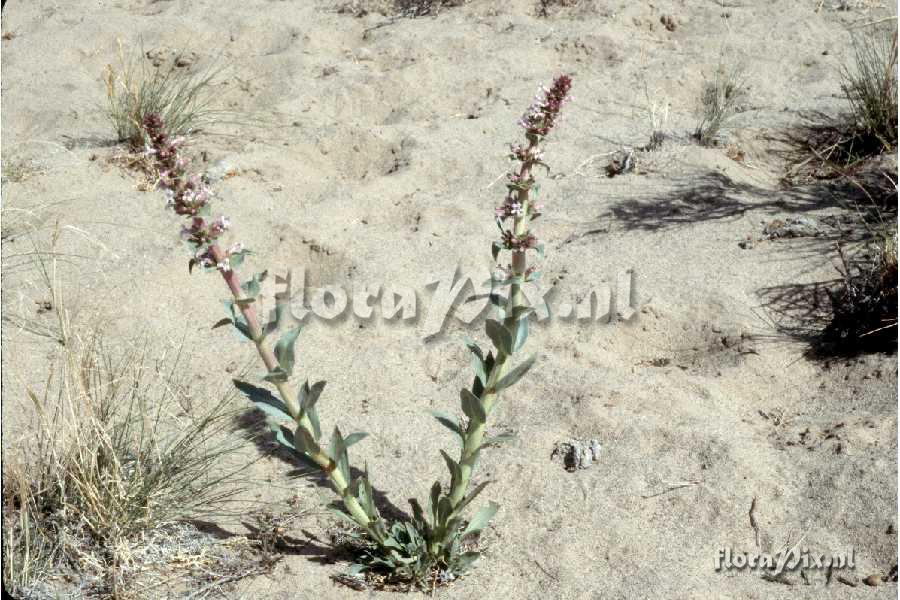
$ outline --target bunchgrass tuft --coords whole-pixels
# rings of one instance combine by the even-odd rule
[[[142,123],[147,114],[157,114],[164,117],[173,134],[177,136],[194,133],[220,121],[226,120],[233,111],[218,107],[216,102],[219,94],[215,88],[223,68],[215,62],[203,69],[186,64],[179,54],[156,66],[149,61],[144,52],[127,52],[120,41],[118,66],[107,65],[104,75],[107,94],[107,114],[114,128],[118,141],[127,143],[134,149],[142,148],[144,144]]]
[[[97,336],[85,340],[69,333],[42,392],[27,391],[36,412],[34,427],[20,448],[7,452],[3,475],[3,580],[12,592],[47,585],[57,574],[73,571],[96,588],[115,595],[128,585],[124,575],[142,538],[179,521],[217,512],[241,490],[237,469],[228,469],[225,457],[236,450],[239,444],[230,434],[231,415],[228,401],[202,412],[191,409],[192,397],[178,356],[166,361],[152,361],[144,351],[111,351]]]
[[[853,61],[851,65],[845,65],[841,72],[843,92],[851,107],[851,128],[854,134],[848,143],[853,145],[852,154],[864,156],[893,151],[897,145],[898,131],[897,80],[898,40],[896,28],[869,27],[853,35]]]
[[[704,79],[698,101],[698,114],[699,120],[694,133],[694,138],[704,146],[714,145],[718,142],[719,134],[737,112],[746,93],[746,76],[743,66],[739,63],[727,61],[724,52],[712,77]]]

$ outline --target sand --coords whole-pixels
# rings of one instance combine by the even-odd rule
[[[422,335],[433,281],[446,281],[455,270],[486,278],[507,145],[520,139],[517,119],[541,84],[563,71],[572,75],[574,100],[545,147],[553,176],[540,178],[545,214],[534,226],[548,246],[542,269],[553,306],[576,300],[633,268],[635,314],[629,322],[589,323],[553,318],[535,327],[528,346],[539,362],[496,411],[491,430],[516,434],[516,441],[484,453],[477,479],[492,481],[482,497],[502,507],[482,539],[485,555],[465,578],[435,592],[437,598],[894,598],[896,582],[870,588],[860,581],[897,565],[897,361],[882,355],[823,361],[807,356],[808,345],[776,328],[775,291],[838,278],[833,236],[741,243],[775,218],[842,214],[827,183],[789,189],[778,184],[787,166],[779,136],[809,111],[844,111],[837,70],[850,56],[849,26],[894,15],[892,3],[853,2],[843,11],[831,0],[744,2],[570,2],[539,18],[536,2],[475,0],[422,18],[388,18],[375,2],[120,0],[67,2],[10,0],[3,11],[2,163],[25,166],[3,182],[3,446],[25,435],[30,417],[24,387],[42,385],[55,343],[19,325],[48,324],[36,308],[47,296],[27,251],[47,245],[59,227],[60,279],[69,309],[81,323],[102,322],[107,340],[165,351],[186,342],[199,396],[212,394],[255,354],[224,328],[212,330],[227,291],[214,274],[188,274],[178,221],[157,192],[141,189],[140,177],[109,162],[121,150],[104,115],[103,67],[115,59],[116,46],[193,51],[197,66],[220,60],[223,104],[253,118],[191,139],[191,150],[208,154],[205,169],[224,159],[237,173],[216,184],[216,208],[232,218],[235,235],[256,253],[247,266],[276,273],[304,269],[308,286],[335,285],[351,290],[370,282],[416,289],[420,318],[409,322],[311,319],[299,338],[299,373],[329,382],[319,406],[325,426],[372,434],[351,452],[356,465],[368,464],[374,485],[402,510],[446,472],[438,451],[454,442],[428,411],[457,411],[458,389],[471,380],[463,335],[487,341],[480,326],[451,320],[440,336]],[[715,572],[718,549],[773,550],[801,539],[810,550],[826,553],[855,550],[854,588],[812,568],[773,583],[750,571]],[[347,565],[322,563],[311,549],[284,557],[271,576],[242,580],[233,598],[357,598],[364,595],[332,581]],[[723,50],[746,67],[747,98],[720,147],[703,148],[690,140],[703,75],[711,76]],[[246,474],[262,482],[246,501],[280,507],[296,493],[303,515],[292,534],[326,540],[334,521],[323,508],[330,494],[306,479],[289,479],[290,464],[266,455]],[[638,155],[637,171],[607,178],[609,153],[649,141],[648,99],[670,108],[663,148]],[[590,468],[569,472],[550,456],[558,441],[598,439],[603,451]],[[244,534],[240,520],[225,520],[223,529]],[[728,157],[729,145],[744,153],[740,161]]]

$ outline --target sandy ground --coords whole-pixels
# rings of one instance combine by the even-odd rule
[[[129,47],[194,51],[198,65],[222,60],[222,103],[266,120],[224,129],[236,136],[199,135],[191,144],[212,163],[225,158],[239,173],[219,183],[216,207],[235,221],[234,236],[256,251],[250,267],[276,272],[304,268],[309,286],[389,283],[416,288],[423,315],[432,296],[427,284],[460,269],[486,276],[501,185],[491,185],[506,169],[506,144],[520,139],[516,121],[540,84],[562,71],[573,75],[575,100],[546,146],[554,177],[541,179],[546,211],[535,227],[547,244],[544,281],[556,283],[555,302],[569,301],[632,267],[638,313],[629,323],[550,322],[537,327],[529,345],[540,361],[497,411],[493,429],[516,433],[516,442],[484,453],[478,478],[492,481],[484,495],[502,508],[483,540],[487,553],[471,573],[436,598],[894,598],[897,583],[870,588],[859,580],[897,565],[897,364],[894,356],[825,361],[809,359],[805,343],[778,333],[775,292],[837,278],[833,237],[738,244],[776,217],[840,214],[835,195],[825,186],[784,189],[777,183],[786,168],[777,138],[807,110],[842,111],[837,69],[849,56],[849,25],[894,15],[891,3],[857,2],[840,11],[833,0],[574,2],[538,18],[534,2],[477,0],[421,19],[389,19],[372,3],[262,1],[115,0],[67,2],[10,0],[2,15],[2,162],[30,167],[3,181],[3,310],[19,323],[45,324],[37,310],[46,295],[31,261],[27,230],[45,250],[53,227],[60,227],[60,276],[68,307],[81,321],[103,320],[109,339],[166,350],[188,339],[198,390],[207,391],[253,358],[252,350],[222,329],[211,330],[227,291],[215,275],[188,275],[176,217],[164,210],[160,194],[140,190],[138,177],[109,163],[114,135],[103,115],[103,66],[114,61],[117,37]],[[484,338],[479,327],[452,322],[441,337],[423,341],[422,325],[351,319],[309,322],[300,341],[300,372],[329,382],[319,408],[324,424],[372,433],[352,454],[357,464],[367,463],[374,482],[401,510],[445,473],[437,450],[454,445],[428,410],[456,410],[458,389],[471,378],[462,334]],[[715,69],[722,47],[746,66],[750,94],[727,136],[745,154],[741,162],[689,141],[702,77]],[[802,538],[810,550],[826,553],[855,549],[854,589],[813,568],[772,583],[749,571],[715,572],[718,548],[773,550]],[[22,434],[28,418],[23,386],[42,384],[54,342],[3,321],[3,444]],[[320,563],[312,540],[307,550],[284,558],[273,575],[240,582],[234,598],[357,598],[363,596],[331,581],[346,566]],[[277,505],[297,493],[304,515],[293,534],[325,539],[333,521],[322,508],[329,492],[288,476],[290,465],[267,455],[247,475],[261,480],[257,501]],[[607,179],[607,153],[648,142],[647,89],[651,101],[669,103],[668,140],[658,151],[639,155],[638,172]],[[591,468],[571,474],[549,458],[556,442],[574,438],[598,438],[602,456]],[[222,521],[226,531],[244,532],[238,522]],[[665,14],[675,18],[672,32],[660,23]]]

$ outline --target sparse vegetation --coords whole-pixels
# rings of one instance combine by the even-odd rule
[[[724,51],[712,78],[704,78],[699,99],[698,115],[699,121],[693,136],[703,145],[715,145],[721,132],[738,110],[741,102],[746,95],[745,74],[743,66],[739,63],[727,60]]]
[[[144,144],[142,122],[148,114],[160,114],[166,121],[173,135],[188,135],[226,118],[232,111],[217,107],[216,101],[219,94],[216,89],[217,79],[222,69],[214,63],[206,68],[197,68],[182,54],[151,62],[145,51],[128,53],[120,41],[118,66],[108,65],[104,74],[107,96],[107,114],[114,128],[118,141],[127,143],[134,149],[142,149]]]
[[[853,63],[842,68],[842,89],[851,107],[851,119],[850,128],[852,135],[845,145],[850,156],[860,156],[892,151],[897,145],[898,128],[897,83],[898,38],[896,28],[869,27],[853,35]]]
[[[78,585],[107,597],[122,597],[130,583],[129,571],[145,549],[145,542],[181,520],[219,511],[241,489],[236,468],[228,469],[222,458],[239,446],[229,434],[231,419],[227,400],[200,414],[192,408],[192,394],[176,358],[153,362],[144,351],[107,349],[96,334],[84,339],[68,330],[68,318],[59,316],[60,327],[66,328],[43,392],[27,391],[35,412],[34,429],[21,446],[6,453],[3,474],[3,580],[8,589],[25,597],[55,597],[45,590],[58,575],[73,574]]]
[[[567,7],[576,7],[582,0],[538,0],[536,12],[538,17],[549,17],[554,7],[566,8]]]
[[[825,354],[853,354],[866,351],[896,352],[897,346],[898,299],[897,294],[897,236],[896,225],[892,225],[879,232],[869,247],[850,258],[840,249],[842,283],[838,289],[830,294],[832,310],[832,319],[823,332],[820,349]]]
[[[435,16],[444,9],[461,6],[469,0],[350,0],[338,6],[338,13],[349,14],[359,18],[371,13],[375,13],[394,18],[413,18]]]
[[[481,449],[504,440],[504,436],[486,437],[488,420],[503,392],[520,380],[534,364],[534,355],[513,367],[513,358],[527,341],[530,312],[523,290],[524,283],[535,280],[539,274],[525,263],[528,251],[544,252],[529,225],[543,210],[531,197],[536,167],[546,167],[540,145],[553,128],[569,95],[571,78],[561,74],[549,89],[542,87],[519,123],[525,132],[526,144],[512,145],[509,157],[517,165],[507,176],[507,197],[493,215],[502,235],[491,246],[495,262],[502,252],[510,252],[511,263],[493,272],[491,300],[497,317],[486,322],[486,333],[495,348],[486,352],[473,341],[467,342],[475,372],[471,387],[460,390],[461,408],[466,420],[438,411],[436,419],[454,434],[461,448],[458,461],[441,451],[451,476],[449,486],[434,482],[426,508],[412,500],[413,519],[388,524],[379,511],[367,469],[354,478],[347,449],[366,438],[366,433],[343,434],[336,427],[326,448],[316,406],[326,382],[294,386],[295,346],[300,330],[285,311],[291,299],[279,303],[270,322],[261,322],[257,307],[265,271],[242,282],[237,272],[249,253],[241,243],[225,248],[220,242],[232,225],[226,216],[212,217],[210,203],[212,192],[202,178],[189,173],[189,161],[179,155],[180,141],[170,135],[160,115],[149,115],[143,120],[147,138],[161,176],[158,187],[166,193],[169,208],[190,221],[182,234],[195,250],[188,266],[219,272],[233,296],[226,304],[228,316],[216,325],[231,325],[255,346],[266,369],[263,379],[273,385],[279,395],[245,382],[236,382],[239,388],[266,417],[276,440],[301,462],[326,476],[344,506],[334,513],[354,528],[350,533],[357,541],[357,563],[351,567],[351,576],[367,572],[387,582],[423,586],[450,582],[469,568],[479,555],[471,542],[488,524],[500,507],[490,502],[467,520],[463,512],[487,486],[484,482],[469,490]],[[271,347],[269,339],[279,338]]]

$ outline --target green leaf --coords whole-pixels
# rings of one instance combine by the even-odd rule
[[[513,352],[516,352],[522,348],[527,340],[529,329],[529,318],[523,318],[518,320],[512,348]]]
[[[348,435],[344,440],[345,448],[349,448],[353,445],[366,438],[370,434],[363,432],[359,432]]]
[[[538,255],[539,259],[544,259],[545,253],[545,247],[544,243],[539,243],[535,248],[536,251]]]
[[[511,353],[512,343],[512,338],[508,329],[501,323],[495,320],[489,319],[485,322],[486,333],[496,348],[501,352],[508,355]]]
[[[506,298],[495,294],[491,294],[490,300],[494,308],[495,315],[501,322],[505,320],[507,316],[507,308],[508,303]]]
[[[241,267],[245,259],[245,257],[252,254],[251,250],[244,249],[240,251],[232,253],[229,256],[230,266],[234,269]]]
[[[468,504],[470,504],[487,486],[490,482],[482,482],[475,487],[473,491],[468,494],[457,506],[455,512],[456,514],[460,514]]]
[[[300,388],[298,392],[298,402],[300,407],[301,415],[308,417],[313,428],[313,433],[317,441],[321,436],[321,429],[316,407],[316,403],[326,384],[325,380],[317,382],[310,388],[307,380]]]
[[[367,565],[356,563],[352,563],[349,568],[347,572],[350,577],[356,577],[360,575],[368,569]]]
[[[369,517],[374,520],[378,520],[380,516],[374,502],[374,492],[369,479],[368,470],[366,464],[362,481],[362,486],[360,489],[360,500]]]
[[[264,272],[260,274],[256,274],[249,280],[240,285],[246,295],[246,299],[255,299],[259,294],[261,290],[260,283],[266,278],[267,272]]]
[[[452,509],[452,505],[449,498],[446,496],[442,496],[438,502],[438,518],[437,522],[445,525],[453,511]]]
[[[462,409],[465,415],[472,421],[478,424],[484,424],[487,418],[481,400],[473,394],[470,390],[464,388],[460,390],[460,396],[462,405]]]
[[[480,532],[488,525],[495,515],[499,508],[499,505],[493,502],[489,502],[486,506],[482,507],[475,515],[461,534],[462,537]]]
[[[430,499],[429,508],[432,515],[432,521],[437,527],[438,521],[438,511],[439,499],[441,492],[441,485],[439,481],[436,481],[433,485],[430,492]]]
[[[461,480],[462,474],[460,465],[449,456],[445,451],[441,450],[440,452],[446,463],[451,474],[451,489],[455,488],[456,484]]]
[[[418,500],[414,499],[408,499],[413,512],[413,517],[416,522],[420,524],[419,526],[426,528],[426,538],[429,534],[427,527],[430,528],[430,521],[426,516]]]
[[[482,384],[486,383],[487,377],[484,364],[484,357],[481,349],[473,340],[466,338],[464,342],[468,349],[472,352],[473,356],[471,362],[472,367]]]
[[[518,365],[497,382],[495,389],[499,391],[508,387],[514,384],[531,368],[535,361],[537,355],[532,355]]]
[[[300,332],[301,327],[295,327],[285,333],[277,343],[274,349],[274,352],[281,368],[289,377],[292,373],[295,359],[294,354],[294,344]]]
[[[308,417],[313,428],[313,433],[317,441],[321,436],[321,430],[319,418],[315,407],[311,407],[306,410],[306,416]]]
[[[222,326],[231,324],[233,323],[233,319],[231,318],[225,317],[216,322],[211,328],[211,329],[215,329]]]
[[[493,260],[496,262],[500,252],[503,248],[502,244],[498,241],[494,241],[492,244],[491,249]],[[501,226],[501,232],[502,230],[502,224]]]
[[[520,320],[531,315],[534,311],[533,307],[527,306],[516,306],[512,309],[510,317],[515,320]]]
[[[346,481],[350,481],[350,476],[349,463],[347,455],[347,448],[344,439],[336,426],[333,434],[329,448],[329,452],[332,459],[340,470]]]
[[[298,402],[301,408],[306,409],[314,407],[326,384],[326,381],[318,381],[310,387],[307,380],[298,391]]]
[[[431,413],[439,422],[458,436],[461,441],[464,440],[464,434],[460,426],[454,417],[447,413],[439,411],[432,411]]]

